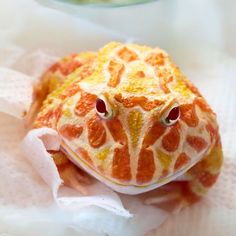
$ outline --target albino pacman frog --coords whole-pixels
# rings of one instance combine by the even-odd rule
[[[40,107],[33,124],[33,128],[49,127],[57,131],[61,139],[61,150],[51,152],[52,157],[65,184],[84,193],[84,185],[89,184],[89,176],[92,176],[117,192],[134,195],[152,190],[181,178],[186,180],[181,182],[181,197],[187,203],[192,203],[201,198],[216,181],[222,164],[222,151],[216,116],[210,107],[194,85],[185,78],[166,53],[162,49],[143,46],[110,42],[97,53],[89,52],[71,55],[61,60],[49,68],[42,78],[35,90],[35,101],[32,107],[34,112]]]

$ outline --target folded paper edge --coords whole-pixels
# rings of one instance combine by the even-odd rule
[[[89,203],[83,203],[83,199],[81,199],[74,197],[58,197],[58,191],[60,186],[63,182],[60,177],[56,167],[50,155],[47,151],[42,139],[43,136],[48,135],[55,140],[55,144],[54,149],[58,150],[60,146],[60,139],[56,131],[50,128],[44,128],[34,129],[28,132],[21,144],[22,150],[28,160],[39,174],[52,190],[53,197],[58,206],[62,208],[66,207],[70,208],[70,204],[74,209],[76,208],[78,209],[84,207],[91,206],[91,205],[103,208],[104,209],[126,218],[132,217],[132,215],[129,211],[124,208],[122,202],[120,203],[122,204],[120,208],[114,205],[110,204],[106,204],[103,202],[97,202],[93,201]],[[51,168],[51,172],[54,172],[49,176],[45,175],[39,170],[37,163],[37,156],[39,157],[39,155],[45,155],[48,160],[39,169],[49,169]],[[35,152],[35,144],[32,143],[36,143],[37,147],[37,154]]]

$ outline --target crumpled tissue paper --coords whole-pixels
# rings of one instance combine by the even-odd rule
[[[51,64],[59,57],[69,53],[97,49],[109,41],[114,40],[126,40],[127,38],[119,34],[101,28],[60,12],[42,7],[33,1],[25,0],[18,2],[9,1],[0,3],[0,67],[0,128],[0,215],[0,233],[5,233],[11,235],[81,235],[140,236],[157,227],[169,217],[163,225],[148,235],[160,235],[165,236],[174,235],[211,235],[218,236],[235,234],[236,206],[236,159],[235,140],[236,100],[234,93],[236,72],[235,68],[236,62],[225,55],[216,59],[209,67],[204,66],[209,62],[203,60],[204,53],[198,55],[201,61],[196,67],[184,68],[186,74],[201,90],[219,116],[225,159],[223,170],[220,179],[204,200],[196,205],[183,211],[179,214],[170,216],[167,212],[152,206],[145,206],[139,197],[119,195],[102,184],[97,182],[91,187],[89,196],[80,196],[71,189],[64,187],[59,187],[61,181],[54,165],[50,160],[44,146],[46,136],[48,145],[53,144],[56,149],[58,142],[55,134],[52,130],[44,129],[34,131],[22,145],[26,132],[21,118],[30,105],[32,89],[32,84],[44,71]],[[206,51],[207,59],[212,51]],[[57,141],[51,144],[51,140]]]

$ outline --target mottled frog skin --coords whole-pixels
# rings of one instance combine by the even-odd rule
[[[55,162],[64,181],[76,186],[76,181],[69,180],[72,176],[67,165],[72,165],[72,161],[78,168],[80,175],[83,171],[96,178],[118,192],[129,194],[139,194],[156,188],[175,180],[178,176],[185,176],[188,181],[183,182],[182,194],[189,202],[198,200],[215,182],[219,174],[222,163],[222,151],[216,116],[210,107],[194,85],[182,75],[179,69],[172,61],[165,51],[158,48],[153,48],[131,44],[124,44],[116,42],[111,42],[96,53],[89,52],[71,55],[54,64],[43,76],[36,92],[36,100],[44,100],[34,123],[34,128],[49,127],[56,130],[61,138],[61,152],[52,152]]]

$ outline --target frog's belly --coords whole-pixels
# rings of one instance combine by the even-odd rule
[[[118,192],[126,194],[133,195],[144,193],[162,186],[172,181],[188,181],[189,179],[185,174],[189,169],[202,159],[204,153],[199,153],[198,157],[197,157],[187,166],[181,170],[172,175],[158,180],[157,182],[146,185],[140,186],[132,184],[122,184],[114,181],[114,179],[109,179],[109,177],[105,176],[102,175],[88,165],[84,160],[80,159],[78,155],[67,145],[62,141],[62,151],[65,152],[69,159],[76,165],[81,168],[87,173],[88,173],[115,191]]]

